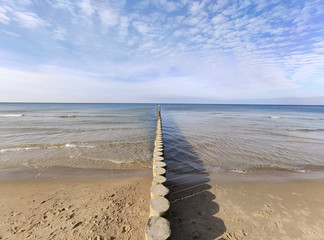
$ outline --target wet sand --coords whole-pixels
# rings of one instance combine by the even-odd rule
[[[151,171],[108,171],[96,170],[90,171],[65,169],[65,173],[60,169],[44,170],[34,169],[19,174],[20,178],[16,175],[19,171],[5,174],[1,171],[0,190],[0,239],[144,239],[144,230],[149,214],[149,209],[151,178]],[[259,176],[255,177],[236,174],[212,175],[207,174],[189,175],[182,174],[169,176],[168,184],[170,188],[172,239],[290,239],[324,239],[324,179],[303,179]]]

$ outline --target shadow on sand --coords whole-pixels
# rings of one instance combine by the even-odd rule
[[[170,219],[172,234],[171,239],[177,240],[190,239],[201,239],[208,240],[215,239],[221,236],[226,230],[223,220],[214,216],[219,210],[219,205],[215,202],[216,196],[209,191],[212,187],[207,183],[210,181],[209,176],[202,162],[199,158],[197,154],[182,134],[171,115],[167,114],[163,116],[164,150],[167,167],[167,185],[170,190],[170,194],[169,199],[171,203],[171,210]]]

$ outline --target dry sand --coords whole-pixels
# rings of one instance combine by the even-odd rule
[[[222,237],[225,239],[279,239],[283,240],[287,239],[302,239],[315,240],[324,239],[324,181],[317,181],[303,180],[303,181],[268,183],[260,182],[215,184],[211,191],[216,192],[216,202],[219,202],[220,209],[217,217],[224,220],[226,228],[226,233]]]
[[[26,175],[19,180],[8,179],[8,175],[0,180],[0,239],[144,239],[144,229],[148,218],[150,197],[149,190],[151,183],[151,171],[138,172],[130,171],[122,171],[108,174],[104,171],[86,174],[82,171],[69,171],[57,178],[58,171],[42,173],[43,179],[36,171],[28,176],[38,177],[34,179],[27,179]],[[215,177],[205,174],[194,175],[170,175],[168,184],[170,188],[172,239],[201,239],[205,240],[220,239],[324,239],[324,179],[312,180],[276,179],[262,178],[254,179],[248,176],[236,176]],[[60,174],[65,171],[59,170]]]
[[[81,179],[75,178],[46,179],[46,178],[30,180],[26,179],[14,180],[0,180],[0,239],[126,239],[143,239],[144,235],[144,229],[148,218],[151,180],[147,174],[141,177],[132,177],[131,173],[129,177],[125,177],[103,178],[88,177]]]

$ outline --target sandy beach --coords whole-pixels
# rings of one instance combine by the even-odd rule
[[[105,171],[98,171],[72,170],[72,177],[63,176],[57,177],[57,169],[53,171],[43,171],[43,176],[32,179],[26,179],[26,177],[37,176],[36,171],[30,171],[21,179],[16,180],[10,179],[0,181],[0,239],[126,239],[143,239],[144,230],[149,211],[149,190],[151,182],[149,175],[140,170],[140,177],[134,172],[120,172],[114,173],[108,172],[109,176],[104,175]],[[80,172],[84,173],[82,177],[75,174]]]
[[[257,239],[324,239],[324,179],[301,179],[284,176],[267,176],[261,175],[253,176],[227,173],[213,176],[206,174],[194,176],[190,175],[173,177],[179,184],[170,185],[171,191],[171,207],[173,239],[203,239],[207,240],[216,239],[222,240]]]
[[[222,237],[226,239],[315,239],[324,239],[324,180],[318,181],[305,180],[303,181],[269,183],[259,182],[215,184],[212,190],[216,192],[216,202],[219,202],[220,209],[217,217],[224,220],[226,231]]]
[[[37,170],[31,170],[17,179],[11,178],[20,172],[1,175],[0,188],[0,239],[144,239],[144,230],[149,212],[149,190],[151,183],[150,170],[132,171],[123,171],[79,170],[67,169],[65,173],[60,169],[42,170],[42,175],[37,174]],[[324,239],[324,179],[294,179],[244,176],[237,174],[218,176],[211,176],[207,174],[189,175],[170,176],[168,184],[170,188],[172,239]],[[64,174],[60,177],[57,175],[59,171]]]

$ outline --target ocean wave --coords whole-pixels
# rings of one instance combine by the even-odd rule
[[[91,119],[87,120],[81,120],[77,122],[81,124],[85,124],[102,125],[117,125],[130,124],[134,124],[134,122],[124,121],[99,121],[94,119]]]
[[[94,148],[97,146],[91,145],[89,145],[85,143],[67,143],[65,144],[59,145],[59,147],[64,148]]]
[[[304,117],[289,117],[289,119],[304,120],[315,121],[324,120],[321,118],[312,118],[308,117],[310,118]]]
[[[281,117],[283,116],[279,117],[281,116],[268,116],[268,118],[273,119],[278,119],[282,118],[296,120],[312,121],[317,121],[324,120],[323,118],[317,117],[301,117],[287,116]]]
[[[324,131],[324,129],[297,129],[294,131],[308,132],[318,132],[319,131],[320,132]]]
[[[78,146],[74,144],[70,144],[68,143],[64,145],[66,148],[74,148]]]
[[[310,172],[310,170],[300,169],[296,169],[295,172],[304,173]]]
[[[1,148],[0,153],[10,152],[21,151],[27,151],[31,150],[40,149],[40,147],[16,147],[18,148],[14,148],[2,149]]]
[[[310,172],[310,170],[304,168],[300,168],[294,167],[293,166],[289,167],[278,166],[271,164],[266,164],[264,165],[258,165],[251,168],[251,170],[274,170],[281,171],[294,172],[303,173]]]
[[[301,166],[297,167],[295,166],[287,167],[283,167],[277,166],[270,164],[267,164],[263,165],[257,165],[248,167],[245,169],[240,168],[236,168],[218,167],[213,169],[212,171],[210,169],[213,167],[208,167],[209,171],[213,172],[222,172],[222,171],[235,173],[240,174],[255,174],[273,171],[283,172],[300,173],[308,173],[314,170],[319,169],[324,169],[324,167],[320,166],[315,167]]]
[[[108,118],[117,117],[121,117],[118,115],[97,115],[93,114],[95,115],[81,115],[77,117],[90,118],[88,117],[95,118]]]
[[[18,117],[22,117],[26,115],[23,114],[0,114],[0,118],[9,118]]]
[[[82,148],[93,148],[97,147],[93,145],[89,145],[84,143],[75,144],[71,143],[67,143],[63,145],[60,145],[60,147],[71,148],[79,148],[77,147]]]
[[[308,140],[318,141],[318,138],[313,138],[309,137],[305,138],[304,136],[300,136],[281,133],[276,133],[270,132],[269,134],[276,136],[282,137],[286,137],[290,138],[289,141],[290,142],[305,142],[305,140],[310,141]],[[295,133],[298,131],[294,130],[290,130],[291,133]]]
[[[238,169],[230,169],[232,170],[228,170],[231,172],[243,174],[244,174],[248,172],[246,170]]]
[[[62,115],[57,117],[61,118],[75,118],[78,116],[74,115]]]
[[[86,156],[82,156],[84,157],[76,156],[79,158],[93,161],[106,162],[110,162],[116,164],[132,164],[138,161],[134,159],[135,160],[131,160],[125,161],[125,160],[109,159],[103,159],[92,157]]]
[[[61,144],[45,145],[41,145],[25,146],[9,148],[0,149],[0,153],[12,152],[23,151],[28,151],[42,149],[49,149],[68,148],[94,148],[97,146],[89,145],[83,143],[77,144],[67,143],[65,144]]]

